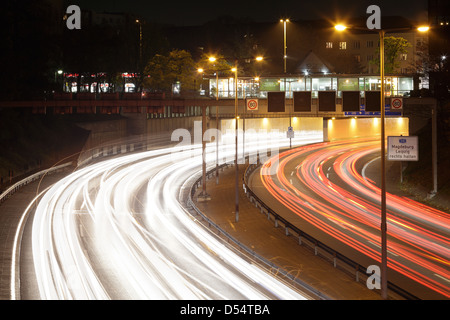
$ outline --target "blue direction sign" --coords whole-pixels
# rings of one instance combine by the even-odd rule
[[[366,105],[361,105],[360,107],[360,111],[358,111],[344,112],[345,116],[381,116],[381,111],[366,111],[365,106]],[[393,111],[391,108],[390,104],[386,104],[385,109],[385,115],[388,116],[402,116],[402,112],[397,110]]]

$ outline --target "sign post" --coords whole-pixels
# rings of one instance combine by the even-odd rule
[[[290,148],[292,148],[292,139],[295,138],[295,133],[292,126],[289,126],[288,129],[287,134],[287,138],[291,139],[290,140]]]
[[[289,126],[288,129],[287,134],[287,138],[291,139],[295,137],[295,134],[292,126]]]

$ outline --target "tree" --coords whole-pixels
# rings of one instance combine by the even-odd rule
[[[400,66],[400,58],[402,54],[408,54],[408,48],[412,46],[407,40],[401,37],[395,37],[389,36],[391,37],[385,37],[384,41],[385,51],[384,58],[385,56],[385,73],[395,73]],[[376,58],[369,62],[379,68],[380,62],[380,51],[378,47],[377,51]]]
[[[170,92],[172,89],[172,85],[178,82],[182,84],[182,90],[189,90],[193,88],[196,82],[196,73],[195,64],[190,53],[184,50],[173,50],[167,55],[156,54],[148,63],[144,72],[146,77],[144,81],[144,87],[153,91],[157,91]]]

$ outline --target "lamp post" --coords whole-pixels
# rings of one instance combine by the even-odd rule
[[[143,40],[142,23],[139,19],[136,19],[136,23],[139,24],[139,46],[140,50],[139,55],[140,59],[139,62],[141,65],[142,61],[142,56]]]
[[[219,107],[217,104],[216,109],[216,186],[219,182]],[[219,94],[218,90],[219,86],[219,68],[216,67],[215,69],[214,67],[216,79],[216,101],[220,100],[219,99]],[[217,62],[217,58],[213,56],[212,56],[208,58],[208,62],[213,63]],[[202,68],[198,69],[198,73],[203,73],[204,70]]]
[[[218,119],[219,113],[219,107],[217,104],[216,109],[216,159],[216,186],[219,182],[219,136],[219,117]],[[219,70],[215,69],[216,79],[216,101],[220,100],[219,99],[219,80],[218,78]],[[209,62],[214,63],[217,59],[214,57],[209,57]]]
[[[239,179],[238,156],[238,123],[239,119],[238,112],[238,60],[235,60],[235,67],[230,71],[234,72],[235,97],[235,221],[238,222],[239,220]],[[264,61],[264,57],[259,56],[254,59],[258,62]],[[245,160],[245,155],[243,155],[243,156]],[[245,101],[245,96],[244,99]]]
[[[287,70],[287,23],[291,21],[288,19],[280,19],[280,22],[282,22],[284,26],[284,44],[283,49],[284,55],[283,53],[284,65],[284,74],[286,74]]]
[[[392,32],[406,30],[411,30],[411,28],[397,28],[395,29],[389,29],[385,30],[381,29],[375,29],[374,31],[378,32],[380,41],[380,78],[381,82],[380,97],[381,123],[381,220],[380,224],[381,240],[381,295],[383,299],[387,299],[387,224],[386,201],[386,148],[385,125],[385,60],[384,40],[386,32]],[[345,31],[348,27],[344,25],[336,25],[335,29],[340,32]],[[420,27],[416,29],[420,32],[427,32],[430,27]],[[363,28],[355,27],[349,27],[352,29],[369,30]]]
[[[206,142],[204,139],[205,134],[207,125],[206,124],[206,106],[202,106],[202,191],[199,195],[197,199],[200,202],[211,200],[211,196],[207,193],[206,188]],[[204,70],[202,68],[198,68],[198,73],[202,74]]]
[[[139,68],[138,66],[139,77],[140,85],[139,83],[140,89],[139,87],[140,92],[142,92],[143,72],[142,67],[143,59],[143,36],[142,21],[138,19],[136,19],[136,23],[139,24]]]
[[[235,100],[235,221],[238,222],[239,220],[239,188],[238,184],[239,180],[238,155],[238,120],[239,122],[238,115],[238,83],[237,85],[238,77],[238,65],[236,60],[235,67],[231,70],[234,72]]]
[[[63,70],[59,69],[60,70],[55,71],[54,76],[55,74],[55,80],[54,78],[55,86],[56,87],[57,87],[59,91],[60,87],[59,89],[59,83],[58,76],[62,76],[63,74]],[[64,92],[64,89],[63,90]]]

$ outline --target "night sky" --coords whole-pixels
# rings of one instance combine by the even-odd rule
[[[99,12],[126,12],[141,15],[151,22],[181,25],[200,25],[222,15],[229,15],[239,18],[245,18],[250,17],[253,21],[262,22],[276,21],[283,17],[288,17],[292,19],[335,19],[339,17],[365,17],[367,7],[372,4],[380,5],[382,16],[401,16],[420,21],[427,21],[427,0],[390,0],[386,1],[360,0],[312,0],[285,0],[281,1],[273,0],[246,1],[222,0],[207,1],[203,0],[187,0],[181,1],[160,0],[156,1],[142,0],[72,0],[70,4],[77,4],[83,9],[92,9]]]

